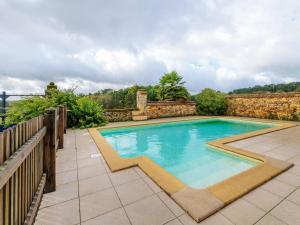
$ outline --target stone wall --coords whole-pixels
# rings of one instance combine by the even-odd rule
[[[130,121],[131,119],[132,121],[132,113],[133,109],[106,109],[104,113],[105,118],[110,122]]]
[[[167,117],[184,116],[195,115],[196,113],[196,104],[193,102],[183,102],[163,101],[159,101],[157,102],[148,102],[146,107],[145,112],[148,118],[148,119],[159,118]]]
[[[262,118],[274,119],[291,120],[300,120],[300,93],[274,93],[270,94],[264,93],[266,94],[258,94],[236,95],[230,95],[228,98],[228,115],[235,116],[240,116]]]

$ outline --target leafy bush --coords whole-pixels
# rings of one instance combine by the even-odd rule
[[[40,97],[31,97],[33,98],[28,98],[16,101],[11,102],[6,114],[5,125],[16,124],[21,122],[26,121],[41,114],[45,112],[46,109],[55,105],[53,99],[51,99]]]
[[[52,107],[56,107],[59,105],[66,104],[68,108],[68,126],[71,127],[86,128],[103,125],[106,121],[103,115],[103,110],[101,104],[94,101],[89,97],[81,97],[76,95],[73,90],[68,90],[62,91],[54,90],[47,93],[47,97],[36,97],[28,98],[17,101],[12,102],[10,106],[7,111],[7,116],[5,122],[6,126],[12,124],[16,124],[30,119],[44,113],[46,109]]]
[[[65,104],[67,106],[68,110],[68,117],[67,119],[68,127],[76,127],[77,125],[77,119],[75,115],[74,116],[74,111],[77,106],[77,100],[79,97],[75,94],[73,90],[69,89],[70,90],[59,91],[55,91],[55,90],[49,93],[48,98],[53,100],[55,104],[53,105],[56,106]]]
[[[216,91],[212,89],[206,88],[200,93],[195,96],[195,100],[197,105],[197,110],[200,115],[223,115],[226,113],[227,109],[227,101],[226,96],[225,94],[218,91]]]
[[[73,107],[73,109],[72,113],[74,117],[76,120],[76,127],[81,128],[87,128],[104,125],[106,122],[105,118],[103,116],[103,111],[102,106],[98,103],[94,101],[89,97],[82,97],[77,99],[76,104],[77,102],[76,107]]]

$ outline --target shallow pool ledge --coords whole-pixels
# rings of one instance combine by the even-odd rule
[[[198,222],[206,218],[236,199],[244,195],[253,189],[269,180],[293,166],[293,164],[285,161],[279,160],[227,145],[228,143],[280,130],[296,126],[298,125],[294,123],[286,123],[277,121],[275,124],[271,121],[275,126],[271,128],[264,129],[220,139],[207,143],[221,151],[225,151],[234,154],[253,160],[261,162],[256,166],[204,189],[196,189],[188,187],[175,177],[150,159],[144,156],[133,158],[122,158],[100,134],[96,128],[89,129],[90,134],[107,163],[112,172],[136,166],[138,166],[158,185],[182,207],[192,218]],[[262,120],[251,119],[252,122],[256,121],[260,122]],[[149,120],[144,124],[152,124]],[[153,119],[153,124],[158,122]],[[132,126],[135,126],[136,124],[132,122]],[[141,122],[137,125],[144,125]],[[177,119],[176,121],[181,121]]]

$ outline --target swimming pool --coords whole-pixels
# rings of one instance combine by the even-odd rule
[[[147,156],[171,174],[187,185],[194,188],[204,188],[221,181],[257,165],[259,162],[251,160],[217,150],[209,146],[207,142],[217,139],[258,130],[273,127],[269,124],[257,123],[223,119],[201,119],[203,120],[186,121],[165,123],[154,125],[135,126],[131,127],[112,129],[108,129],[100,131],[101,135],[105,138],[118,153],[122,158],[133,158],[139,156]]]

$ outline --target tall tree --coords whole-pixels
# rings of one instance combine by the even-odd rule
[[[169,73],[165,73],[160,79],[158,90],[158,96],[159,100],[169,100],[173,101],[180,100],[186,100],[189,98],[189,94],[186,88],[183,86],[186,82],[182,81],[183,78],[175,71],[173,71]]]

